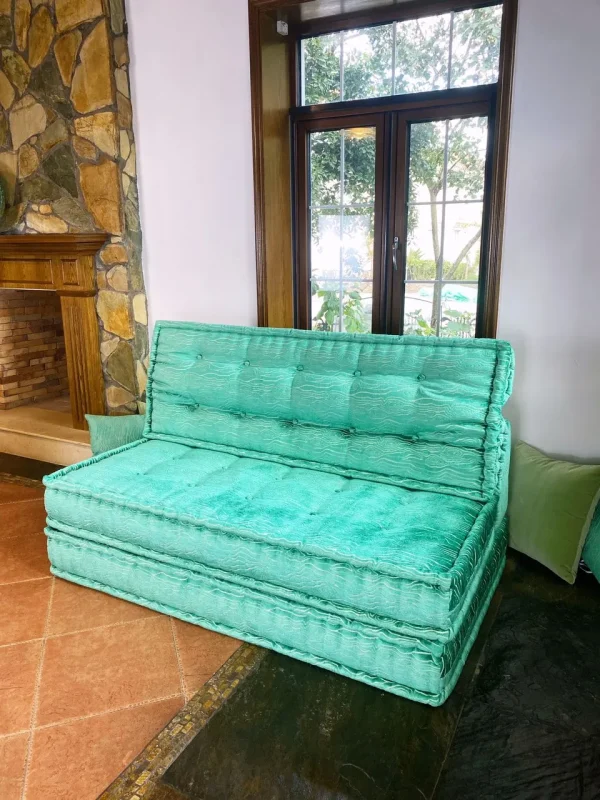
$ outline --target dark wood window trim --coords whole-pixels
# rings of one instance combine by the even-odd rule
[[[256,236],[258,325],[290,328],[294,325],[293,290],[293,247],[292,232],[293,212],[291,184],[293,139],[291,127],[292,117],[297,128],[309,120],[334,118],[342,104],[332,104],[325,109],[299,109],[289,114],[297,95],[296,42],[302,36],[380,23],[455,9],[489,6],[493,2],[410,0],[398,7],[381,0],[372,0],[372,6],[359,14],[327,16],[327,0],[310,0],[311,21],[301,20],[302,3],[294,0],[249,0],[250,43]],[[479,336],[494,337],[496,333],[504,220],[505,196],[518,0],[504,0],[499,80],[495,87],[451,90],[455,104],[462,96],[468,103],[487,102],[492,104],[493,163],[488,165],[488,183],[489,223],[483,233],[481,254],[488,264],[480,297],[479,317],[482,321],[477,332]],[[421,102],[425,118],[431,118],[432,110],[444,106],[436,92],[416,96],[368,101],[368,110],[383,112],[410,108]],[[365,100],[343,105],[345,114],[351,105],[358,118],[367,110]],[[276,33],[276,23],[281,17],[290,23],[290,35],[283,37]]]

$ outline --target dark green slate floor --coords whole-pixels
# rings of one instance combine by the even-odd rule
[[[457,688],[445,705],[436,709],[408,701],[274,653],[269,654],[166,772],[156,797],[204,800],[382,800],[422,798],[441,800],[540,800],[600,797],[600,586],[589,576],[581,575],[575,588],[566,585],[527,559],[511,556],[503,581]]]

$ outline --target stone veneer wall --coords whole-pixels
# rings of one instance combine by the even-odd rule
[[[0,231],[25,234],[107,231],[111,238],[97,258],[98,310],[108,409],[110,413],[129,413],[144,407],[148,357],[147,311],[141,262],[141,236],[129,78],[124,0],[0,0],[0,174],[10,203]]]
[[[0,293],[0,410],[6,410],[38,400],[45,400],[67,394],[68,390],[67,365],[60,302],[60,298],[53,292],[42,291],[4,290]]]

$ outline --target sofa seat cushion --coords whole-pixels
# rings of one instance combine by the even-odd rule
[[[185,560],[192,570],[196,564],[267,582],[273,587],[301,591],[321,601],[381,616],[426,629],[430,639],[451,639],[464,616],[468,585],[486,549],[495,520],[496,506],[454,496],[408,489],[166,441],[144,440],[69,468],[47,479],[46,504],[51,528],[90,537],[108,537],[124,550],[142,548],[159,558],[161,554]]]

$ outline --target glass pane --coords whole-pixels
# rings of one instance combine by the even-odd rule
[[[487,138],[487,118],[464,119],[411,124],[407,215],[408,223],[405,288],[405,333],[469,336],[473,335],[476,315],[477,283],[479,276]],[[419,306],[427,303],[425,312]]]
[[[409,189],[409,202],[434,202],[441,199],[444,174],[446,134],[447,127],[446,121],[412,124],[410,134]]]
[[[441,320],[439,334],[441,336],[465,338],[471,338],[475,336],[475,326],[477,306],[478,284],[457,284],[453,283],[443,285],[441,295]]]
[[[392,94],[392,69],[393,25],[384,25],[370,28],[346,31],[343,35],[343,100],[351,100],[379,97]]]
[[[448,172],[446,200],[456,201],[467,200],[479,200],[483,199],[488,130],[488,119],[484,116],[450,121],[448,135]]]
[[[341,100],[341,77],[340,73],[341,39],[340,32],[323,36],[309,38],[302,41],[303,97],[303,104],[308,105],[333,102]]]
[[[444,263],[444,279],[451,280],[477,281],[479,277],[479,268],[483,210],[483,203],[458,203],[447,205],[445,211],[443,249]]]
[[[406,285],[405,303],[404,312],[404,334],[427,335],[431,335],[436,332],[432,327],[432,318],[434,287],[434,284],[418,284],[415,283]]]
[[[495,83],[498,79],[502,13],[502,5],[456,12],[453,23],[451,88]]]
[[[310,134],[311,167],[310,171],[312,206],[310,210],[311,232],[311,244],[310,248],[312,301],[311,306],[312,328],[320,330],[334,330],[358,333],[371,331],[372,319],[376,130],[372,127]]]
[[[439,256],[439,241],[434,240],[433,231],[439,230],[439,222],[442,212],[442,204],[430,204],[409,207],[406,264],[406,280],[427,281],[436,280],[436,260]]]
[[[448,84],[450,41],[450,26],[451,14],[434,16],[396,23],[396,48],[394,94],[401,94],[446,89]]]
[[[310,182],[310,206],[338,206],[341,201],[341,166],[342,138],[341,131],[323,131],[311,133],[309,143],[311,181]]]
[[[311,272],[312,280],[317,282],[334,280],[339,282],[340,274],[341,240],[342,217],[339,209],[327,209],[323,210],[313,210],[311,214]]]
[[[344,204],[373,204],[375,193],[375,172],[376,132],[374,127],[361,127],[357,128],[347,129],[343,132],[345,146],[344,151]]]

